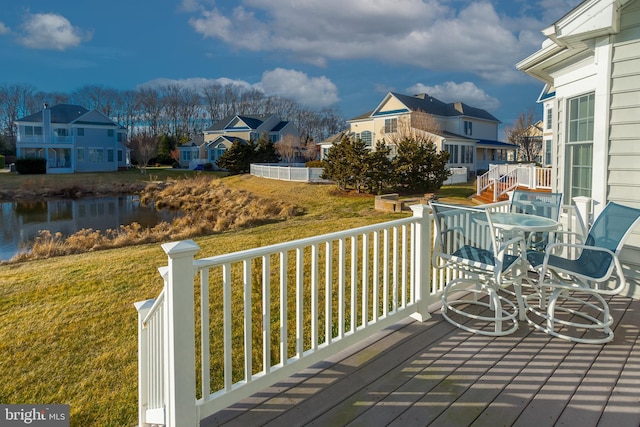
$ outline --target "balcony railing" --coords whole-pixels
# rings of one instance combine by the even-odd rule
[[[443,285],[457,276],[454,270],[433,270],[431,261],[432,249],[432,218],[426,205],[412,205],[413,216],[388,222],[214,257],[194,259],[199,247],[191,240],[162,245],[168,257],[168,266],[160,268],[165,287],[157,299],[136,303],[139,315],[139,425],[198,426],[200,420],[302,370],[408,316],[423,320],[429,318],[428,307],[439,300]],[[565,230],[580,230],[582,224],[572,206],[565,206],[560,218]],[[487,209],[503,211],[508,209],[508,202],[485,205]]]
[[[48,144],[54,144],[69,143],[69,144],[74,142],[74,136],[63,136],[51,135],[50,137],[46,137],[42,135],[35,135],[31,136],[21,136],[20,143],[24,144],[25,143]]]
[[[516,188],[521,187],[532,189],[551,189],[551,169],[538,167],[534,165],[515,165],[507,164],[505,165],[491,165],[489,171],[477,178],[477,194],[480,195],[485,190],[493,186],[493,202],[498,201],[499,197]]]

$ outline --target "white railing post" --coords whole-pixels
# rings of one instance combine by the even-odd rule
[[[537,168],[535,164],[530,164],[529,167],[529,176],[530,188],[534,190],[537,188]]]
[[[149,348],[148,335],[148,330],[144,328],[143,321],[149,312],[155,300],[151,299],[144,301],[136,302],[134,305],[138,313],[138,420],[138,425],[143,427],[146,423],[146,410],[148,409],[149,397],[148,359]]]
[[[428,309],[430,293],[431,273],[431,230],[430,217],[428,213],[429,208],[428,205],[418,204],[409,206],[413,212],[413,217],[421,219],[416,222],[416,226],[413,259],[414,257],[414,290],[416,297],[416,310],[411,316],[419,321],[425,321],[431,318]]]
[[[583,196],[579,196],[573,198],[579,218],[581,222],[579,225],[582,227],[582,231],[585,236],[589,229],[591,222],[591,205],[592,199],[588,197]]]
[[[172,427],[181,426],[198,426],[199,422],[196,411],[195,350],[194,284],[194,257],[199,248],[195,242],[191,240],[163,244],[162,247],[168,257],[168,273],[166,293],[166,315],[165,340],[167,351],[165,361],[168,371],[166,386],[166,426]]]

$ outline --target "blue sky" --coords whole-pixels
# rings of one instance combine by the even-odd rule
[[[211,81],[228,82],[291,98],[311,108],[334,107],[347,119],[372,110],[389,90],[409,95],[425,92],[446,102],[461,101],[473,106],[487,109],[507,126],[512,125],[519,113],[534,109],[538,118],[542,112],[535,102],[543,84],[515,70],[515,64],[539,49],[543,39],[541,31],[577,5],[579,0],[247,0],[155,0],[151,2],[112,0],[108,2],[78,1],[24,0],[5,4],[0,11],[0,84],[27,83],[42,91],[71,92],[85,85],[99,85],[123,90],[168,81],[199,87]]]

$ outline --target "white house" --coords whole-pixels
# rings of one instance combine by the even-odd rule
[[[373,110],[348,121],[350,134],[361,139],[374,150],[376,143],[390,134],[396,133],[403,123],[412,123],[420,113],[425,113],[437,123],[437,128],[430,132],[439,149],[448,151],[450,155],[449,166],[456,167],[463,166],[473,172],[489,169],[489,163],[505,163],[509,157],[514,158],[518,146],[498,141],[498,128],[500,121],[484,109],[469,106],[461,102],[446,103],[426,94],[411,96],[389,92]],[[335,141],[335,136],[320,143],[323,157]]]
[[[16,142],[17,158],[32,157],[45,158],[47,162],[47,173],[63,173],[109,171],[116,171],[120,168],[126,168],[130,163],[130,152],[125,144],[127,140],[127,130],[96,110],[90,111],[80,105],[60,104],[50,108],[46,103],[41,111],[17,120],[18,132]]]
[[[195,139],[179,147],[180,155],[179,166],[193,168],[199,164],[208,163],[215,164],[220,156],[237,141],[247,143],[251,141],[258,141],[262,135],[266,135],[272,143],[277,143],[288,135],[298,138],[298,132],[296,128],[291,122],[283,121],[275,115],[258,116],[242,115],[233,115],[225,118],[204,131],[202,139]]]
[[[593,211],[596,216],[610,200],[640,208],[640,0],[586,0],[557,21],[542,31],[546,38],[541,49],[517,64],[518,69],[546,84],[540,99],[544,105],[545,129],[550,128],[546,138],[551,140],[551,161],[554,166],[553,190],[563,192],[565,203],[571,203],[575,196],[585,196],[593,199]],[[634,231],[622,256],[636,271],[640,271],[640,230]]]

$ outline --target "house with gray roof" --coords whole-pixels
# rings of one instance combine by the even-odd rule
[[[464,167],[474,173],[480,170],[487,170],[490,163],[502,163],[514,158],[518,147],[509,143],[498,141],[498,127],[501,122],[495,117],[484,109],[473,107],[461,102],[446,103],[426,94],[420,94],[412,96],[389,92],[373,110],[347,121],[349,128],[348,133],[362,140],[374,151],[377,142],[384,140],[387,145],[400,130],[426,132],[439,148],[450,153],[450,167]],[[336,140],[328,139],[320,143],[323,156]],[[426,127],[418,122],[426,116],[432,123]]]
[[[202,132],[204,137],[192,140],[178,147],[180,154],[179,167],[194,169],[205,163],[211,163],[215,166],[218,159],[236,142],[242,143],[257,142],[263,134],[275,144],[283,140],[286,135],[291,135],[298,139],[298,132],[296,128],[291,122],[282,120],[276,115],[255,116],[251,115],[236,115],[227,116]]]
[[[50,107],[44,103],[43,110],[19,119],[15,121],[18,129],[16,144],[17,158],[32,157],[44,158],[47,162],[47,173],[100,172],[115,171],[130,166],[130,150],[126,147],[127,129],[116,123],[99,111],[87,109],[79,105],[67,104],[60,104]]]

